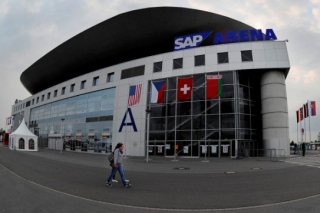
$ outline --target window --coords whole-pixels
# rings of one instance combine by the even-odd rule
[[[58,90],[55,90],[54,93],[54,97],[57,97]]]
[[[34,99],[32,99],[32,105],[34,105]]]
[[[24,145],[25,142],[23,138],[20,138],[19,141],[19,149],[25,149],[25,143]]]
[[[246,50],[248,51],[241,51],[241,54],[242,62],[251,61],[253,61],[252,52],[251,50]]]
[[[35,144],[33,139],[30,139],[29,142],[29,148],[30,150],[34,150],[35,148]]]
[[[114,71],[113,73],[109,73],[107,76],[107,82],[113,82],[114,80]]]
[[[49,92],[47,95],[47,100],[51,99],[50,98],[51,93]]]
[[[74,92],[75,84],[72,84],[70,87],[70,92]]]
[[[44,101],[44,95],[42,95],[41,101]]]
[[[37,97],[36,103],[40,102],[39,101],[39,97]]]
[[[143,66],[139,66],[126,69],[122,70],[121,75],[121,79],[125,79],[144,75],[145,67],[145,65],[141,65]]]
[[[222,52],[224,53],[218,53],[218,64],[225,63],[229,63],[228,60],[228,53],[226,52]]]
[[[92,86],[97,86],[99,82],[99,77],[94,77],[93,80]]]
[[[174,59],[173,62],[173,69],[178,69],[183,68],[183,58],[176,58],[178,59]]]
[[[155,62],[153,68],[153,72],[161,72],[162,70],[162,62]]]
[[[84,89],[86,84],[86,80],[82,81],[81,84],[80,89]]]
[[[197,55],[199,56],[195,56],[195,66],[201,66],[205,65],[205,55]]]
[[[61,95],[64,95],[65,93],[65,91],[66,87],[63,87],[61,91]]]
[[[29,107],[30,105],[30,101],[26,102],[26,107]]]

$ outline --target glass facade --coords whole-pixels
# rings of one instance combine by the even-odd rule
[[[47,140],[50,134],[62,134],[66,143],[66,148],[70,148],[70,150],[80,149],[83,151],[93,150],[97,152],[105,151],[110,153],[112,142],[112,127],[115,96],[115,87],[103,90],[89,93],[62,100],[31,109],[30,123],[37,127],[38,136],[42,139]]]
[[[154,155],[173,156],[175,153],[179,156],[194,157],[198,157],[206,155],[209,157],[229,157],[235,155],[234,150],[235,144],[241,141],[250,143],[251,148],[258,148],[261,140],[261,116],[260,82],[255,79],[261,79],[254,72],[248,71],[241,72],[235,71],[198,74],[185,77],[193,77],[193,84],[191,100],[187,101],[177,101],[177,91],[176,90],[178,77],[162,79],[166,81],[165,99],[164,103],[150,103],[150,98],[148,101],[148,105],[151,110],[150,115],[149,142],[149,154]],[[206,75],[222,75],[222,92],[221,96],[213,99],[206,99]],[[151,82],[149,82],[149,99],[151,94]]]

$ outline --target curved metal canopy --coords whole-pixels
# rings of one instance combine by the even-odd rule
[[[214,13],[192,9],[172,7],[157,7],[132,11],[118,15],[94,26],[68,40],[60,45],[38,60],[21,74],[20,81],[32,95],[60,83],[76,77],[105,67],[140,58],[173,51],[174,43],[174,37],[189,34],[206,31],[212,31],[211,35],[200,45],[203,46],[212,45],[213,36],[215,32],[224,32],[230,30],[255,29],[243,23]]]

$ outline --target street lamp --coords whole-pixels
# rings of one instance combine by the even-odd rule
[[[60,154],[62,154],[63,144],[63,140],[62,135],[63,137],[64,124],[64,120],[66,119],[62,118],[61,119],[61,129],[62,127],[61,134],[61,142],[62,144]]]
[[[149,158],[149,137],[150,121],[150,115],[151,111],[149,107],[145,110],[147,114],[147,155],[146,162],[148,162]]]

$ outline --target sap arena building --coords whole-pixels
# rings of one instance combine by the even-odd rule
[[[236,157],[241,149],[249,150],[268,149],[281,150],[289,156],[289,132],[287,99],[285,82],[290,66],[286,44],[286,40],[277,38],[276,31],[271,28],[265,29],[256,29],[239,21],[213,13],[191,9],[172,7],[157,7],[136,10],[118,15],[100,23],[66,41],[42,57],[23,72],[20,78],[23,85],[33,95],[23,100],[17,101],[12,107],[12,115],[14,119],[12,130],[16,129],[24,118],[30,130],[39,136],[39,146],[60,150],[58,141],[63,138],[65,150],[77,152],[88,152],[109,153],[118,141],[126,144],[126,156],[146,156],[148,146],[148,154],[166,157],[225,157]]]

